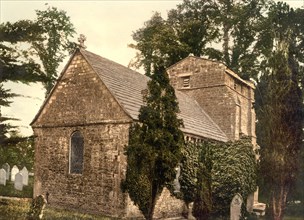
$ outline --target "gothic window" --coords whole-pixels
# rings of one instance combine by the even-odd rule
[[[69,172],[75,174],[82,174],[83,170],[83,165],[84,147],[84,139],[80,131],[75,131],[71,136],[70,146],[69,165]]]

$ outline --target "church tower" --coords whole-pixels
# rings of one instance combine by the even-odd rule
[[[254,100],[254,86],[251,82],[243,80],[235,73],[223,64],[219,62],[192,56],[188,56],[188,57],[175,64],[167,69],[171,84],[174,88],[185,93],[195,99],[198,103],[218,125],[230,140],[237,140],[243,135],[250,136],[254,144],[256,143],[255,124],[255,114],[253,106]]]

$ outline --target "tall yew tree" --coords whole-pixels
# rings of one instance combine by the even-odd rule
[[[269,52],[269,58],[265,64],[266,68],[264,73],[261,77],[257,88],[256,99],[256,109],[258,121],[257,126],[258,143],[261,147],[261,176],[263,179],[263,186],[269,193],[270,212],[272,219],[279,220],[283,219],[288,196],[295,185],[299,163],[300,148],[303,147],[302,141],[303,135],[303,98],[299,79],[302,74],[303,77],[303,69],[301,70],[300,63],[303,62],[303,50],[304,48],[303,33],[298,32],[303,28],[303,17],[299,16],[304,11],[290,9],[287,4],[278,3],[271,6],[268,16],[268,27],[264,36],[268,41],[271,46]]]
[[[141,107],[139,115],[139,122],[134,124],[130,130],[130,137],[128,146],[126,147],[127,167],[126,179],[122,185],[124,191],[128,192],[131,199],[139,208],[146,219],[152,219],[156,202],[163,189],[167,184],[171,184],[175,178],[175,168],[177,167],[181,157],[181,148],[184,143],[183,134],[180,129],[182,125],[182,121],[176,117],[179,110],[174,90],[169,83],[169,79],[164,68],[155,66],[154,73],[148,83],[148,88],[147,95],[144,97],[145,105]]]

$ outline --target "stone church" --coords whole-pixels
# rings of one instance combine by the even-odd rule
[[[132,123],[137,121],[140,107],[143,103],[143,92],[146,88],[149,78],[126,67],[83,49],[77,49],[71,57],[50,94],[45,101],[31,124],[35,137],[35,173],[34,196],[41,194],[46,196],[50,206],[102,214],[120,218],[138,216],[139,212],[130,200],[127,194],[122,193],[120,186],[121,181],[125,178],[126,168],[126,159],[124,155],[124,147],[128,144],[129,128]],[[249,135],[255,144],[255,115],[253,107],[254,97],[254,85],[247,81],[242,80],[238,75],[221,63],[193,56],[189,56],[167,69],[171,84],[175,88],[180,110],[178,117],[183,119],[184,126],[182,130],[187,141],[198,142],[205,140],[211,140],[223,142],[239,139],[240,135]],[[156,206],[155,217],[165,217],[177,215],[181,212],[182,202],[170,196],[169,191],[164,191]]]

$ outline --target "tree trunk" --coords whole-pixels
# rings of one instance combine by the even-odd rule
[[[223,29],[224,33],[223,34],[223,49],[224,59],[227,65],[231,64],[230,63],[229,50],[229,29],[230,29],[228,25],[226,24],[224,24]]]
[[[156,199],[154,198],[152,198],[152,200],[149,212],[148,217],[147,219],[150,220],[154,219],[153,218],[155,207],[155,205],[156,201],[155,203]]]
[[[158,194],[159,188],[157,183],[154,183],[154,181],[151,182],[153,182],[151,187],[151,200],[149,210],[148,216],[147,220],[152,220],[153,218],[156,202]]]
[[[281,185],[278,191],[272,193],[271,204],[271,210],[273,218],[273,220],[283,220],[284,215],[285,211],[287,198],[288,190],[284,185]]]
[[[230,66],[231,61],[230,63],[229,48],[229,41],[230,39],[229,32],[231,28],[231,18],[228,16],[231,16],[232,1],[228,0],[224,2],[224,12],[225,14],[222,21],[223,23],[223,48],[224,60],[226,64],[226,65]]]

